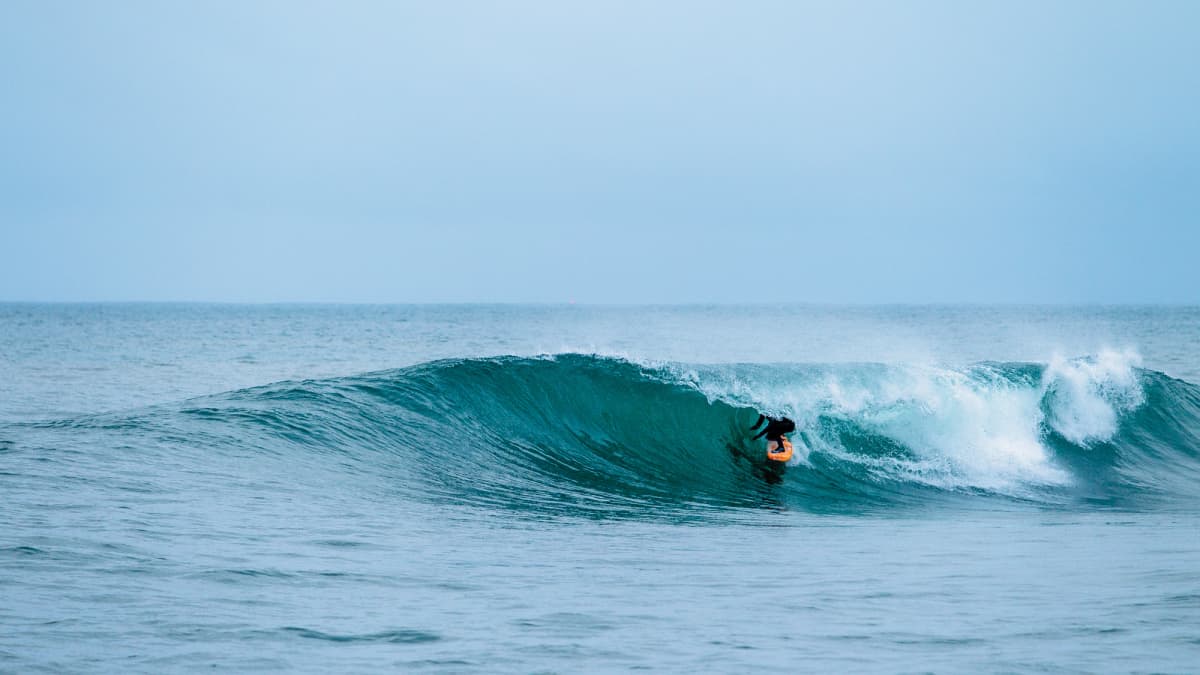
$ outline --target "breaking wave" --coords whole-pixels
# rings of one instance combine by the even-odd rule
[[[771,506],[819,511],[871,509],[929,503],[1031,503],[1048,507],[1148,507],[1197,498],[1200,463],[1200,387],[1142,368],[1135,353],[1108,352],[1093,356],[1037,363],[981,363],[963,368],[874,364],[647,364],[584,354],[444,360],[402,369],[342,378],[278,383],[117,416],[102,416],[45,425],[105,427],[163,444],[217,453],[249,449],[285,457],[337,457],[340,465],[385,476],[401,498],[550,513],[619,515],[645,513],[650,509],[695,510]],[[786,467],[765,461],[763,444],[748,430],[760,411],[794,418],[796,455]]]

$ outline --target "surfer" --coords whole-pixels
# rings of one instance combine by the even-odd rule
[[[795,431],[795,423],[787,417],[776,418],[767,416],[760,413],[759,418],[749,430],[755,430],[766,421],[766,426],[752,440],[757,440],[765,436],[768,441],[767,455],[768,459],[779,461],[788,461],[792,455],[792,446],[785,434]]]

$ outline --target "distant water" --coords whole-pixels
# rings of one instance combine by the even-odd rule
[[[62,305],[6,304],[0,315],[0,671],[363,671],[508,672],[655,669],[674,671],[1196,671],[1200,649],[1200,309],[1160,307],[706,307]],[[768,463],[748,429],[760,411],[795,418],[797,454],[785,468]]]

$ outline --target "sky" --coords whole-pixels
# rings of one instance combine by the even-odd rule
[[[563,1],[162,1],[6,0],[0,4],[0,301],[444,302],[721,303],[1200,303],[1200,2],[1038,2]]]

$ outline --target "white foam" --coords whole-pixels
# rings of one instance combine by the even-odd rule
[[[907,469],[918,479],[948,487],[968,486],[989,489],[1006,489],[1020,483],[1062,484],[1068,481],[1068,475],[1053,464],[1051,455],[1039,440],[1039,392],[999,379],[980,380],[955,370],[931,368],[902,368],[884,380],[864,406],[838,411],[867,429],[897,441],[918,457]]]
[[[1071,482],[1070,474],[1059,465],[1042,437],[1047,424],[1069,441],[1082,446],[1114,436],[1122,414],[1142,404],[1142,394],[1136,369],[1141,359],[1132,351],[1106,351],[1089,357],[1074,359],[1055,358],[1043,369],[1041,380],[984,366],[962,369],[920,365],[895,366],[863,365],[797,367],[791,372],[707,368],[688,372],[686,378],[708,396],[774,413],[789,414],[796,422],[807,446],[794,462],[806,463],[810,452],[826,453],[867,467],[874,472],[949,488],[967,487],[1013,492],[1031,485],[1063,485]],[[820,433],[818,421],[821,416],[845,419],[871,433],[889,438],[907,449],[911,457],[878,456],[841,446],[836,439]]]
[[[1085,358],[1065,359],[1055,356],[1044,371],[1042,386],[1048,405],[1048,423],[1062,436],[1073,443],[1083,446],[1111,439],[1117,431],[1121,414],[1135,409],[1145,401],[1136,369],[1141,363],[1141,356],[1130,350],[1105,350],[1094,356]]]

